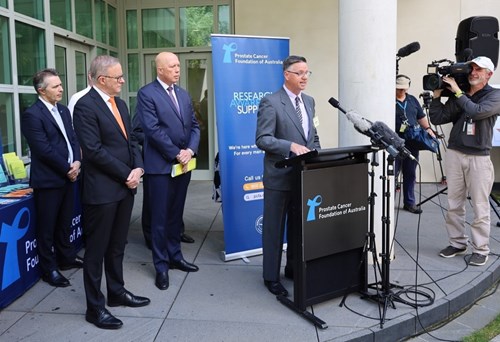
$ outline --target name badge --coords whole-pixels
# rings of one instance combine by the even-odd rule
[[[318,127],[320,123],[319,122],[319,118],[316,116],[314,116],[313,121],[314,128],[315,127],[317,128]]]

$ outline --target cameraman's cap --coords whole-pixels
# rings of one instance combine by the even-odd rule
[[[410,85],[410,80],[408,77],[404,76],[397,76],[396,81],[396,89],[402,89],[406,90],[409,89]]]
[[[470,61],[467,62],[467,64],[473,63],[480,67],[481,68],[486,68],[490,70],[490,71],[494,71],[494,65],[490,58],[483,56],[479,56]]]

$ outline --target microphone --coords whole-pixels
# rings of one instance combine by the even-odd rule
[[[419,42],[413,42],[399,49],[397,55],[395,56],[402,58],[408,56],[413,53],[418,51],[420,49],[420,45]]]
[[[466,48],[462,51],[462,55],[465,62],[469,61],[473,59],[473,50],[470,48]]]
[[[401,138],[384,123],[378,121],[374,123],[364,118],[355,112],[351,111],[347,112],[342,108],[337,100],[331,97],[328,101],[331,105],[344,113],[348,119],[348,120],[352,122],[356,130],[370,138],[373,144],[385,147],[392,157],[400,156],[403,159],[408,157],[413,160],[417,160],[404,145],[405,141]]]
[[[394,157],[400,156],[401,159],[408,158],[415,160],[417,160],[405,146],[405,141],[401,138],[391,129],[384,123],[377,120],[371,127],[372,134],[374,135],[374,140],[383,144],[386,148],[389,153]]]

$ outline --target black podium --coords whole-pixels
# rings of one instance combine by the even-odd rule
[[[278,162],[276,167],[294,167],[295,181],[294,216],[288,218],[293,226],[293,241],[288,241],[289,247],[292,247],[294,264],[294,301],[279,295],[278,300],[322,329],[327,328],[326,323],[307,311],[306,307],[352,292],[366,290],[367,278],[367,267],[364,252],[365,241],[368,230],[369,195],[368,182],[368,153],[373,152],[372,146],[358,146],[354,147],[327,149],[316,151]]]

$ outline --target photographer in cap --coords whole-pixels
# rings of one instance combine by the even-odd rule
[[[400,137],[404,139],[404,132],[411,126],[419,126],[423,129],[428,131],[431,136],[435,137],[434,133],[430,127],[428,120],[417,99],[413,96],[407,93],[410,87],[411,81],[409,77],[404,75],[398,75],[396,78],[396,99],[395,118],[396,122],[395,127]],[[406,140],[405,145],[409,150],[416,160],[405,158],[402,160],[396,157],[395,166],[395,174],[398,175],[401,170],[403,177],[403,194],[404,204],[403,209],[415,214],[423,213],[421,208],[416,205],[414,190],[416,179],[416,169],[418,162],[419,150],[416,144],[412,144],[412,140]]]
[[[467,252],[468,237],[465,229],[465,206],[468,194],[470,196],[475,218],[471,226],[471,242],[472,254],[468,261],[469,265],[481,266],[487,262],[489,253],[490,217],[489,197],[494,180],[494,171],[490,156],[492,145],[493,128],[500,110],[500,90],[492,88],[488,83],[494,71],[494,65],[488,57],[481,56],[467,62],[471,68],[468,78],[470,89],[465,92],[459,87],[453,77],[444,76],[443,81],[447,84],[447,88],[454,94],[443,104],[440,97],[442,89],[434,89],[434,98],[430,105],[429,115],[433,124],[440,125],[452,122],[453,126],[451,130],[446,155],[446,169],[448,188],[448,210],[446,218],[446,225],[450,246],[442,250],[439,255],[446,258],[450,258]]]

